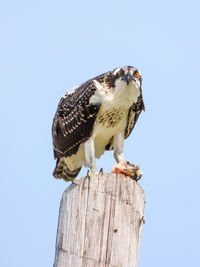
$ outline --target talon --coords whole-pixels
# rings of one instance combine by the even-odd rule
[[[143,174],[142,170],[139,169],[139,167],[136,171],[137,177],[140,179],[141,178]]]
[[[134,168],[135,169],[139,169],[139,166],[129,162],[130,161],[126,161],[128,165]]]
[[[72,180],[72,184],[77,186],[78,184],[73,181]]]
[[[103,168],[101,168],[99,172],[99,174],[103,175]]]
[[[87,173],[86,177],[90,180],[92,178],[92,174],[90,170],[88,170]]]
[[[139,169],[135,169],[134,172],[133,176],[131,178],[136,181],[136,182],[140,180],[143,174],[143,172],[138,168]]]

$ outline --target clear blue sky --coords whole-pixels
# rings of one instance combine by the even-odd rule
[[[0,227],[0,267],[45,267],[52,266],[54,258],[57,223],[60,199],[67,184],[52,177],[52,172],[55,165],[52,148],[51,131],[52,120],[59,100],[65,91],[95,76],[118,66],[131,65],[138,67],[143,75],[143,90],[146,112],[141,115],[134,131],[125,144],[125,155],[127,159],[141,166],[145,174],[140,182],[146,193],[145,223],[142,234],[139,267],[178,267],[200,267],[199,249],[200,231],[200,171],[199,142],[200,136],[199,109],[200,87],[199,82],[200,72],[200,45],[199,22],[200,6],[199,1],[170,0],[166,1],[153,0],[149,1],[54,1],[8,1],[0,0],[0,58],[1,136],[0,140],[1,154],[0,210],[1,214]],[[105,154],[98,162],[98,168],[103,166],[105,171],[110,171],[114,161],[111,152]],[[85,168],[80,175],[87,173]]]

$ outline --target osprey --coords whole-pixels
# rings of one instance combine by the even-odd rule
[[[141,176],[141,172],[139,172],[138,166],[132,165],[125,161],[123,154],[124,146],[124,141],[131,133],[142,110],[145,110],[142,95],[142,79],[140,71],[131,66],[126,66],[121,68],[117,68],[113,70],[98,76],[76,87],[71,91],[66,93],[60,100],[53,122],[52,131],[53,138],[54,156],[57,160],[55,169],[53,174],[55,178],[62,178],[66,181],[72,181],[79,173],[83,165],[90,168],[92,174],[97,173],[96,162],[96,158],[100,158],[105,150],[114,150],[114,156],[118,164],[112,171],[116,173],[123,173],[131,176],[130,166],[133,166],[132,170],[136,176]]]

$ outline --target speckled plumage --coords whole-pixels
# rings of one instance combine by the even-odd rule
[[[66,157],[76,153],[80,144],[86,141],[91,136],[92,132],[93,125],[100,107],[100,105],[89,105],[89,98],[93,95],[95,91],[95,87],[92,80],[91,80],[81,85],[72,93],[70,92],[66,93],[64,97],[62,97],[58,105],[57,111],[54,117],[53,125],[52,129],[53,135],[54,154],[55,158],[58,158],[64,156]]]
[[[89,140],[93,140],[94,152],[95,157],[100,157],[106,149],[113,149],[114,136],[121,131],[124,139],[128,137],[133,129],[140,113],[144,109],[144,105],[142,96],[141,85],[142,79],[140,74],[138,79],[133,75],[139,73],[137,69],[129,66],[128,67],[118,68],[98,76],[78,86],[73,90],[65,94],[61,99],[54,117],[52,129],[54,152],[54,156],[58,159],[54,174],[55,178],[63,178],[68,181],[74,179],[83,164],[91,168],[90,163],[87,162],[86,147],[85,143]],[[126,80],[128,74],[136,80],[134,83],[131,79],[129,85]],[[91,150],[90,145],[88,149]],[[106,136],[104,138],[104,132]]]

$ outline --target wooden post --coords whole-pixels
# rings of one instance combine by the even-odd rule
[[[77,185],[72,184],[64,191],[60,207],[56,246],[56,251],[54,267],[134,267],[138,266],[139,248],[141,229],[143,222],[144,205],[145,201],[144,196],[144,192],[140,185],[130,178],[123,175],[110,174],[94,175],[90,180],[84,177],[76,181]]]

